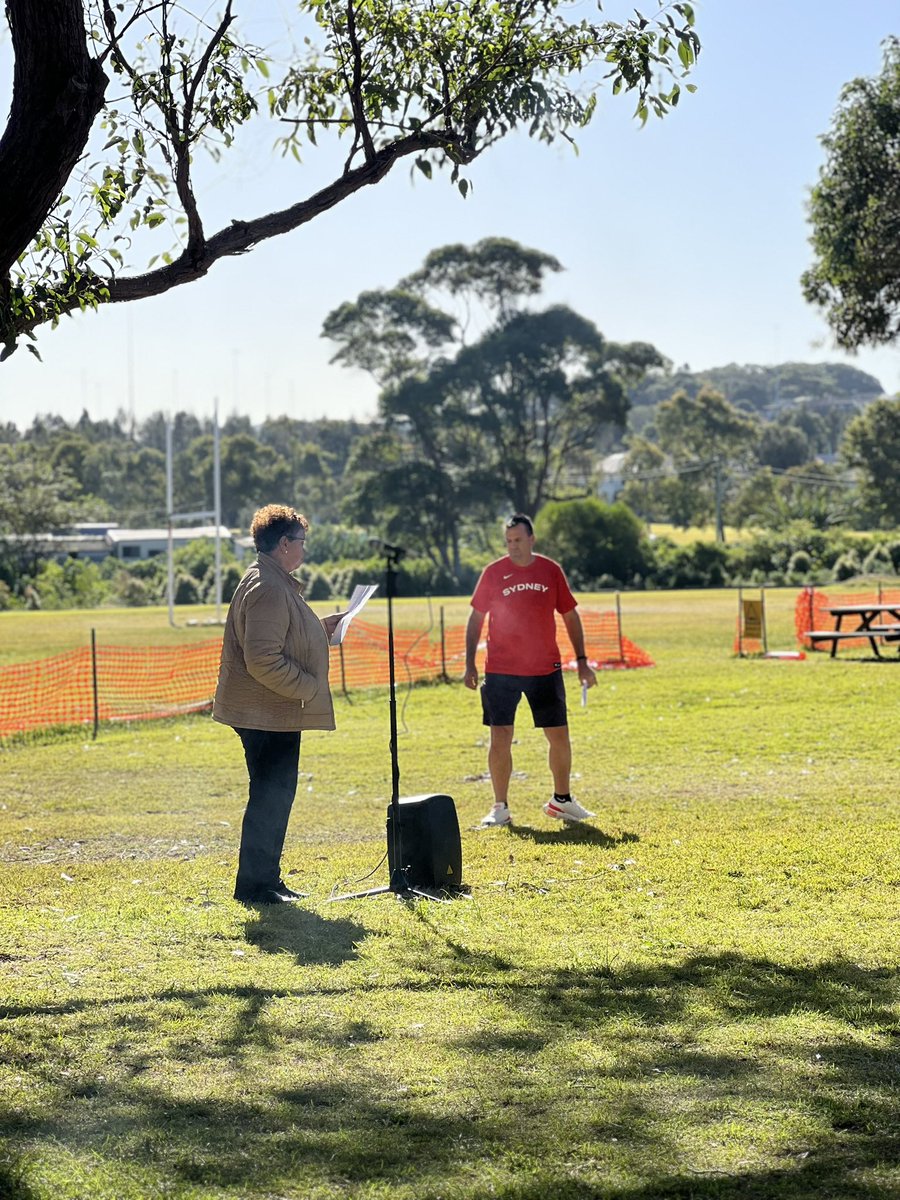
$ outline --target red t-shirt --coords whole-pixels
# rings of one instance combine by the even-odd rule
[[[484,568],[470,604],[475,611],[489,614],[486,672],[521,675],[546,675],[557,669],[561,661],[556,639],[555,613],[567,613],[577,606],[562,569],[554,560],[536,554],[528,567],[517,566],[507,555]]]

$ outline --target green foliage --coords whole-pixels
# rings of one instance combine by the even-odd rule
[[[180,605],[193,605],[201,602],[201,589],[197,580],[191,575],[181,571],[176,573],[174,581],[174,603]]]
[[[401,380],[452,340],[455,332],[455,323],[452,317],[428,304],[426,300],[401,286],[393,291],[370,291],[361,293],[355,302],[346,302],[329,314],[323,323],[322,336],[338,344],[339,348],[330,361],[368,371],[382,385]]]
[[[842,454],[847,463],[858,471],[862,501],[871,514],[886,527],[894,527],[900,523],[900,421],[900,399],[880,399],[871,404],[847,426],[842,445]]]
[[[307,535],[305,563],[310,565],[323,562],[330,562],[368,557],[372,551],[369,542],[370,534],[362,529],[335,524],[315,522]]]
[[[729,551],[719,543],[697,541],[685,546],[678,546],[665,537],[653,541],[653,556],[647,582],[655,587],[672,588],[696,588],[719,587],[729,581]]]
[[[48,609],[75,608],[91,608],[99,606],[107,600],[110,591],[97,564],[83,560],[68,558],[61,564],[54,561],[43,561],[35,580],[35,585],[41,598],[42,607]]]
[[[678,463],[689,465],[699,460],[744,461],[751,459],[759,433],[759,423],[739,410],[717,391],[703,387],[694,397],[681,390],[657,406],[655,422],[660,447]]]
[[[813,569],[813,561],[811,555],[803,549],[794,551],[787,564],[787,574],[790,582],[803,582],[808,579]]]
[[[858,553],[854,550],[847,550],[834,562],[833,575],[835,580],[841,582],[849,580],[862,572],[862,566]]]
[[[173,561],[176,569],[200,581],[214,571],[216,550],[215,540],[211,538],[198,538],[174,550]],[[231,546],[223,540],[220,544],[220,556],[223,567],[236,562]],[[156,556],[161,560],[162,556]]]
[[[537,519],[535,530],[539,550],[562,563],[572,586],[577,589],[593,590],[603,576],[618,587],[646,574],[648,562],[647,545],[641,522],[624,503],[607,504],[595,498],[548,503],[541,511]]]
[[[223,603],[229,603],[244,573],[242,566],[234,561],[225,562],[223,558],[221,577],[221,599]],[[216,596],[215,567],[209,567],[206,572],[201,583],[200,591],[206,603],[214,603]]]
[[[893,574],[895,570],[891,553],[889,547],[883,543],[873,547],[865,557],[862,563],[862,572],[868,575],[880,575]]]
[[[40,535],[66,525],[76,512],[72,501],[80,492],[77,481],[60,466],[57,470],[35,447],[26,443],[0,444],[0,545],[3,549],[0,558],[0,567],[14,574],[7,574],[6,583],[14,585],[15,573],[34,572],[40,559]]]
[[[811,195],[809,213],[815,262],[801,277],[806,299],[821,308],[838,344],[847,349],[891,343],[898,337],[900,313],[900,271],[896,268],[900,251],[896,215],[900,202],[900,168],[895,151],[900,130],[900,41],[894,37],[885,40],[882,73],[874,78],[857,78],[845,86],[829,132],[821,139],[827,156]]]
[[[811,456],[809,440],[805,432],[797,426],[789,423],[780,422],[767,424],[761,429],[758,451],[758,460],[763,465],[782,470],[803,465],[809,461]]]
[[[657,481],[652,492],[654,500],[665,507],[653,516],[665,516],[677,526],[706,525],[728,497],[732,470],[752,460],[759,434],[758,422],[729,403],[722,394],[708,388],[701,388],[694,397],[680,390],[657,406],[654,416],[654,426],[659,448],[667,458],[664,467],[668,477]],[[649,456],[645,439],[636,446],[628,466],[629,473],[634,474],[636,465]]]
[[[147,581],[128,571],[121,571],[117,577],[115,590],[114,594],[117,602],[127,607],[142,607],[155,602],[157,598]]]
[[[734,406],[748,412],[762,413],[787,404],[786,412],[792,422],[803,423],[810,410],[817,415],[838,403],[870,401],[881,395],[884,390],[879,380],[856,367],[841,363],[784,363],[770,366],[734,364],[693,373],[687,367],[651,371],[630,390],[634,407],[654,407],[677,391],[684,391],[692,397],[705,388],[718,391]],[[817,452],[833,451],[836,447],[815,446]],[[792,402],[803,400],[803,407]]]
[[[776,476],[767,468],[747,475],[735,492],[728,509],[730,521],[738,527],[761,526],[774,530],[786,529],[797,522],[805,522],[818,529],[825,530],[846,524],[856,515],[857,501],[855,488],[839,471],[818,462]]]

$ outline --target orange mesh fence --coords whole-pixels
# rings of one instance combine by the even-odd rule
[[[90,647],[84,647],[44,659],[0,668],[0,736],[43,726],[80,724],[93,721],[93,688]]]
[[[631,668],[650,667],[655,664],[647,653],[622,635],[616,612],[578,609],[585,635],[585,651],[593,669]],[[557,615],[557,640],[560,647],[569,645],[563,619]],[[568,659],[563,653],[563,668],[574,670],[577,665],[571,654]]]
[[[214,691],[222,640],[218,639],[179,648],[96,646],[96,716],[99,721],[145,719],[175,715],[209,707]],[[0,669],[0,736],[48,726],[93,724],[95,716],[93,666],[89,646],[52,657]]]
[[[900,605],[900,589],[883,589],[878,592],[862,593],[828,593],[812,587],[806,587],[798,596],[795,606],[795,629],[798,642],[808,649],[820,649],[830,653],[830,644],[812,645],[806,635],[810,631],[832,631],[837,629],[838,617],[827,610],[843,605],[890,604]],[[845,638],[841,644],[851,647],[868,645],[868,639],[862,634],[859,638]]]
[[[333,689],[340,684],[348,690],[386,685],[389,681],[387,626],[372,624],[356,618],[351,624],[343,644],[340,669],[335,659],[337,655],[332,651],[331,678]],[[442,670],[440,632],[394,628],[395,671],[397,682],[417,682],[439,677]]]
[[[138,648],[98,645],[97,654],[99,720],[127,720],[165,717],[201,710],[210,706],[214,695],[221,649],[221,637],[179,647],[146,647]]]
[[[131,647],[96,645],[96,720],[101,721],[152,719],[208,709],[215,690],[222,638],[218,638],[179,647]],[[93,724],[95,717],[93,665],[89,646],[46,659],[0,668],[0,737],[42,727]],[[463,675],[465,656],[465,625],[447,627],[442,644],[440,630],[394,629],[396,679],[399,684]],[[389,678],[386,627],[355,619],[351,624],[341,650],[332,650],[331,680],[333,688],[349,690],[387,685]],[[596,668],[653,666],[650,656],[621,635],[615,613],[581,611],[588,660]],[[568,643],[561,617],[556,631],[561,645]],[[573,670],[577,663],[570,657],[562,666]]]

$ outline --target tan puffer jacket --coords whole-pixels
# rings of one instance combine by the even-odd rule
[[[301,596],[299,583],[265,554],[260,554],[257,562],[248,569],[234,593],[228,612],[213,711],[214,719],[232,727],[284,732],[335,728],[334,709],[328,682],[329,652],[327,636],[319,620]]]

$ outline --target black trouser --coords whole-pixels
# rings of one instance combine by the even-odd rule
[[[249,798],[243,821],[235,897],[246,899],[256,892],[277,886],[280,881],[280,861],[288,822],[297,786],[301,734],[297,732],[278,732],[236,728],[243,745],[249,777]]]

